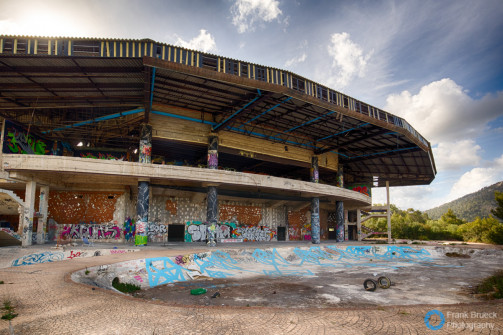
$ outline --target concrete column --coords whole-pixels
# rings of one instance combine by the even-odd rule
[[[135,245],[140,246],[147,246],[148,236],[147,234],[148,230],[148,223],[149,201],[149,192],[150,194],[149,185],[149,181],[138,181],[138,189],[137,212],[137,218],[135,234]]]
[[[23,217],[22,243],[23,247],[27,246],[32,245],[32,236],[35,205],[36,182],[30,181],[26,183],[25,203]]]
[[[313,244],[319,244],[320,242],[320,221],[319,210],[320,212],[319,197],[314,197],[316,198],[312,198],[311,205],[311,239]]]
[[[319,183],[319,171],[318,158],[317,156],[313,156],[312,158],[311,171],[311,182],[315,183]]]
[[[47,220],[48,210],[49,186],[40,186],[39,205],[39,214],[42,215],[38,218],[37,231],[37,244],[43,244],[45,243]]]
[[[348,214],[348,210],[344,210],[344,240],[347,241],[348,241],[349,236],[348,231],[349,231],[348,227],[349,223]]]
[[[137,219],[135,231],[135,245],[140,246],[146,246],[148,241],[148,221],[150,184],[148,180],[138,180],[138,187],[137,212]],[[152,146],[152,126],[145,123],[143,123],[140,130],[139,157],[139,162],[149,164],[151,163]]]
[[[140,133],[139,156],[139,162],[141,163],[145,163],[150,164],[151,162],[152,144],[152,126],[147,124],[142,124],[141,126]]]
[[[343,188],[344,186],[343,168],[342,164],[341,166],[340,164],[338,168],[337,179],[337,186]]]
[[[207,220],[208,226],[207,237],[209,246],[216,246],[216,238],[215,229],[218,222],[218,191],[216,186],[208,186],[207,197]],[[209,169],[218,169],[218,136],[209,136],[208,141],[208,146],[207,165]]]
[[[285,204],[284,206],[285,224],[285,231],[286,229],[285,236],[285,241],[289,241],[289,223],[288,212],[288,208]]]
[[[357,237],[358,241],[360,241],[362,240],[361,227],[361,210],[359,209],[356,210],[357,214]]]
[[[216,136],[209,136],[208,150],[207,163],[208,168],[213,169],[218,169],[218,137]]]
[[[391,229],[391,219],[390,200],[389,185],[389,181],[386,181],[386,186],[387,204],[387,223],[388,233],[388,243],[390,243],[392,242]]]
[[[3,147],[4,143],[5,127],[6,120],[5,119],[2,121],[2,125],[0,137],[0,169],[4,170],[3,169]]]
[[[218,194],[216,186],[209,186],[207,194],[207,213],[208,233],[207,231],[208,237],[208,241],[210,246],[216,246],[216,242],[215,229],[218,222]]]
[[[344,205],[342,201],[336,201],[336,242],[343,242],[344,240]]]

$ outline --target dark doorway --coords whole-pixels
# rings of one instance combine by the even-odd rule
[[[329,226],[328,229],[328,239],[331,240],[336,240],[337,236],[336,231],[336,227],[334,226]]]
[[[348,228],[348,240],[356,240],[357,231],[357,227],[354,225],[349,225]]]
[[[184,242],[185,229],[185,225],[181,224],[170,224],[172,225],[168,225],[168,242]]]
[[[286,227],[278,227],[277,230],[277,240],[280,241],[286,241]]]
[[[337,213],[335,212],[329,212],[328,215],[328,219],[327,223],[328,227],[328,239],[331,240],[336,240],[337,238],[336,226],[337,224]]]

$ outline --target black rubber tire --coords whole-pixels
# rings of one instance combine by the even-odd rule
[[[366,291],[375,291],[377,287],[378,286],[376,281],[372,279],[366,279],[363,284],[364,287]]]
[[[391,281],[388,277],[384,276],[382,276],[378,278],[378,284],[380,288],[384,289],[388,289],[391,285]]]

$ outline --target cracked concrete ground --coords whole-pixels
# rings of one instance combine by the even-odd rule
[[[348,304],[343,307],[333,307],[328,299],[325,308],[308,306],[292,308],[278,307],[256,307],[249,303],[250,307],[231,306],[175,305],[160,301],[145,300],[121,295],[105,289],[73,282],[70,277],[73,272],[87,268],[142,258],[164,257],[190,253],[199,253],[207,250],[202,246],[177,245],[168,247],[148,248],[139,252],[84,258],[75,258],[63,261],[0,269],[0,279],[6,284],[0,285],[0,298],[12,301],[19,315],[12,322],[16,334],[262,334],[440,334],[463,333],[501,334],[503,327],[503,303],[499,301],[477,301],[473,299],[467,303],[457,304],[437,304],[399,305],[394,302],[381,304]],[[434,331],[427,329],[424,320],[426,313],[434,309],[441,311],[446,317],[446,323],[440,330]],[[435,274],[430,274],[426,268],[420,273],[413,274],[412,279],[416,278],[420,282],[416,296],[427,290],[435,290]],[[477,273],[492,270],[482,262],[474,262],[471,276],[478,277]],[[336,289],[343,291],[355,283],[342,281],[334,284]],[[8,321],[1,320],[0,334],[8,334]],[[280,295],[286,293],[278,291],[283,285],[278,285],[275,296],[282,300]],[[453,258],[452,262],[471,262],[471,260]],[[451,283],[470,282],[467,277]],[[480,314],[475,318],[470,317],[472,312],[488,314]],[[479,315],[495,315],[495,318],[483,318]],[[306,243],[298,243],[299,247],[307,247]],[[308,289],[317,290],[316,284]],[[294,285],[307,285],[294,281]],[[292,287],[291,291],[298,291],[298,287]],[[448,281],[442,278],[442,286]],[[382,291],[392,293],[392,289]],[[461,319],[454,316],[467,316]]]

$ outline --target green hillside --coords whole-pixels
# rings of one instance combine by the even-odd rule
[[[469,222],[474,221],[478,217],[489,217],[491,209],[493,209],[497,206],[494,195],[495,191],[503,192],[503,181],[484,188],[474,193],[469,194],[453,201],[432,209],[425,211],[431,219],[438,220],[450,207],[457,217]]]

